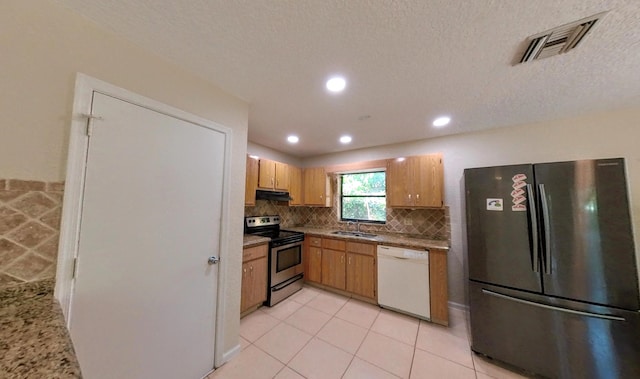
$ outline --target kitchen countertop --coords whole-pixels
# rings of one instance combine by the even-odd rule
[[[59,304],[53,296],[54,278],[7,287],[0,289],[0,378],[38,378],[57,379],[82,378],[80,368],[65,324],[63,315]]]
[[[268,243],[270,240],[270,238],[261,236],[246,234],[244,234],[243,244],[243,248],[251,247],[257,245],[263,244],[264,243]]]
[[[306,234],[342,239],[366,242],[374,242],[378,244],[390,246],[396,246],[423,250],[432,249],[449,250],[449,242],[447,241],[426,239],[418,235],[398,234],[383,234],[376,232],[370,232],[377,235],[374,237],[361,237],[332,234],[337,229],[330,229],[311,227],[288,227],[283,229],[302,232]]]

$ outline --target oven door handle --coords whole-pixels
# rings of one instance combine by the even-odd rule
[[[299,280],[303,279],[304,275],[301,273],[271,288],[272,292],[276,292],[281,290],[285,288],[291,284]]]

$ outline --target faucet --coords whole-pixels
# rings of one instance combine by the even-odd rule
[[[347,221],[346,226],[346,230],[348,230],[350,225],[354,224],[353,223],[352,221]]]
[[[356,223],[356,231],[359,232],[360,232],[360,223],[358,220]]]

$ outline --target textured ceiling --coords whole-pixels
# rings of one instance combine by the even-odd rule
[[[56,0],[62,4],[112,31],[202,77],[250,103],[249,140],[295,156],[304,157],[346,150],[567,117],[590,112],[640,104],[640,1],[636,0],[458,0],[422,0],[400,1],[364,0],[300,0],[296,1],[222,0]],[[515,56],[523,52],[527,37],[603,11],[609,11],[577,48],[565,54],[521,65],[513,65]],[[323,85],[328,75],[341,73],[349,79],[346,91],[338,95],[328,95]],[[448,128],[433,129],[431,120],[441,114],[451,114],[452,122]],[[336,142],[341,134],[352,134],[353,142],[346,147]],[[287,134],[297,134],[301,140],[296,146],[285,142]]]

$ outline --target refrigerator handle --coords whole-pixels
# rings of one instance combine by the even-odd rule
[[[482,293],[499,298],[516,302],[536,307],[544,308],[550,310],[563,312],[577,315],[616,321],[627,321],[624,317],[614,315],[602,314],[595,313],[582,311],[550,305],[548,305],[532,301],[511,296],[485,289],[482,289]]]
[[[540,271],[539,262],[538,230],[536,208],[535,200],[534,196],[533,187],[530,183],[526,185],[529,208],[529,213],[531,229],[532,247],[533,254],[532,261],[532,267],[533,271],[537,273]]]
[[[538,184],[540,196],[541,208],[543,222],[544,242],[544,273],[550,276],[551,272],[551,254],[550,231],[550,223],[548,206],[546,194],[544,184]]]

